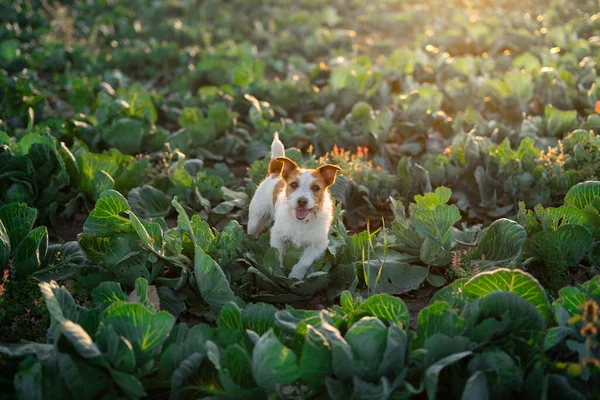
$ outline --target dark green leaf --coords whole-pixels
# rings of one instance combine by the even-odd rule
[[[123,391],[126,394],[134,398],[139,398],[147,396],[147,395],[142,384],[134,375],[110,369],[109,371],[112,378]]]
[[[110,238],[103,238],[95,237],[86,233],[80,233],[77,237],[78,244],[83,252],[91,261],[98,262],[102,262],[110,248]]]
[[[574,315],[580,313],[586,300],[586,295],[581,289],[574,287],[568,286],[559,290],[559,297],[556,301],[556,303],[565,307],[569,314]]]
[[[498,334],[499,332],[490,331],[484,332],[486,319],[493,319],[492,322],[497,321],[503,321],[502,330],[506,332],[525,333],[537,330],[545,329],[546,323],[539,311],[531,302],[513,292],[495,291],[483,297],[475,300],[468,304],[464,309],[461,315],[465,321],[465,325],[470,332],[474,332],[474,336],[479,337],[479,333],[485,336]]]
[[[48,236],[47,229],[45,226],[41,226],[30,231],[16,248],[12,259],[16,277],[20,279],[23,279],[30,275],[38,269],[46,256],[46,254],[48,247]]]
[[[199,291],[203,299],[210,305],[217,308],[221,308],[225,304],[230,301],[237,302],[237,299],[232,290],[220,266],[208,255],[204,251],[200,246],[195,246],[195,253],[194,268],[195,276]]]
[[[495,264],[507,263],[521,255],[523,245],[527,236],[525,229],[516,222],[503,218],[493,222],[485,232],[473,253],[473,257],[485,257],[486,262],[492,262]]]
[[[128,200],[132,210],[136,215],[144,219],[160,217],[166,217],[170,211],[170,197],[161,191],[149,185],[143,185],[145,186],[135,188],[128,192]]]
[[[160,301],[161,310],[167,311],[177,319],[186,310],[186,306],[183,298],[179,297],[176,291],[169,287],[163,286],[159,286],[157,290]]]
[[[582,226],[569,224],[560,226],[556,231],[550,232],[545,231],[537,233],[526,241],[524,248],[524,252],[533,257],[537,257],[543,259],[547,263],[558,263],[566,268],[575,266],[582,260],[586,253],[591,247],[593,243],[593,239],[592,235],[588,229]]]
[[[463,325],[463,321],[453,310],[450,305],[444,302],[436,302],[421,310],[418,315],[417,332],[417,337],[413,348],[421,348],[427,339],[434,334],[439,333],[452,337],[462,332]]]
[[[186,384],[199,370],[205,355],[201,353],[192,353],[182,362],[179,365],[172,375],[171,382],[171,394],[170,399],[178,399],[180,395],[180,391],[184,388]]]
[[[132,345],[135,352],[138,365],[147,360],[153,357],[154,350],[162,344],[166,340],[175,321],[173,317],[169,313],[162,311],[155,314],[142,305],[137,303],[115,302],[101,314],[101,322],[107,325],[111,325],[119,335],[124,336]]]
[[[600,206],[599,208],[598,203],[600,196],[600,182],[596,181],[585,182],[579,183],[571,188],[567,193],[565,197],[565,205],[570,205],[584,211],[587,216],[592,222],[597,229],[599,224],[600,226],[599,219]]]
[[[92,297],[93,301],[97,304],[107,303],[111,304],[117,301],[127,301],[127,295],[122,291],[121,286],[118,282],[103,282],[92,291]]]
[[[378,369],[378,375],[383,376],[398,376],[405,367],[408,350],[408,337],[405,331],[400,328],[396,325],[392,325],[388,327],[387,342],[383,357]]]
[[[14,378],[14,388],[19,398],[31,400],[43,400],[44,398],[42,381],[43,377],[43,367],[41,361],[31,359],[29,362],[25,362],[20,365],[17,373]]]
[[[281,344],[271,329],[259,339],[254,348],[252,358],[252,366],[253,376],[258,386],[264,389],[268,392],[274,392],[276,385],[284,385],[289,384],[297,380],[300,374],[297,364],[296,355],[288,348]]]
[[[486,400],[489,398],[487,381],[484,373],[477,371],[468,379],[462,394],[461,400]]]
[[[313,327],[308,325],[302,350],[299,363],[299,370],[300,378],[306,382],[311,389],[317,389],[324,385],[325,381],[325,377],[330,376],[332,371],[331,360],[331,354],[330,347],[325,337]]]
[[[466,284],[468,280],[467,278],[461,278],[456,280],[449,285],[439,290],[430,300],[429,304],[432,304],[438,301],[444,302],[455,308],[461,309],[466,301],[466,297],[463,291],[463,289]]]
[[[275,325],[275,313],[279,310],[271,304],[259,303],[253,303],[247,305],[242,311],[242,317],[243,329],[249,329],[261,335],[265,333]]]
[[[0,208],[0,219],[3,223],[10,241],[11,246],[14,250],[32,229],[38,212],[33,208],[27,207],[26,203],[11,203]]]
[[[102,139],[107,143],[109,147],[113,147],[126,154],[136,154],[142,152],[142,140],[147,131],[147,129],[143,121],[130,118],[119,118],[111,125],[102,131]]]
[[[354,364],[359,376],[369,380],[377,379],[377,371],[385,351],[387,339],[387,330],[385,326],[379,319],[371,317],[364,317],[360,320],[352,325],[344,336],[351,348],[354,355]]]
[[[345,380],[350,380],[354,373],[353,368],[354,363],[352,349],[339,331],[331,323],[331,316],[325,310],[320,312],[321,323],[317,329],[324,335],[331,345],[332,357],[332,366],[334,374],[340,379]]]
[[[449,366],[462,360],[463,359],[472,355],[472,351],[466,351],[454,354],[453,354],[442,359],[437,362],[428,368],[425,373],[425,380],[424,378],[426,392],[429,400],[434,400],[437,398],[438,384],[440,374],[443,369]]]

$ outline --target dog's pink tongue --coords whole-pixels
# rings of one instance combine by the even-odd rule
[[[309,212],[309,210],[307,209],[295,209],[295,215],[297,219],[301,220],[305,219]]]

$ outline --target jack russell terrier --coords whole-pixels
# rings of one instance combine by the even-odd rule
[[[337,172],[342,170],[339,166],[327,164],[315,169],[302,169],[293,161],[285,157],[285,148],[275,133],[271,148],[271,158],[268,173],[257,189],[249,207],[248,234],[258,236],[267,229],[269,223],[274,219],[274,224],[271,229],[270,246],[279,249],[280,264],[282,265],[284,253],[290,244],[304,249],[303,255],[290,271],[289,278],[303,279],[312,263],[323,254],[328,246],[328,235],[333,216],[333,203],[328,189],[335,181]]]

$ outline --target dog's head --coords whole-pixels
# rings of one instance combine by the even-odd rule
[[[286,184],[284,189],[286,201],[294,210],[294,214],[297,219],[302,220],[306,218],[310,211],[315,211],[320,209],[327,195],[326,191],[335,181],[337,173],[341,168],[336,165],[327,164],[315,169],[302,169],[293,161],[286,157],[279,157],[274,160],[273,167],[279,170],[282,177]]]

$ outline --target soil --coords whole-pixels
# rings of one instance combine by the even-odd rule
[[[247,163],[242,162],[239,162],[229,165],[230,170],[233,174],[240,184],[244,184],[244,181],[248,176],[247,172],[249,167]]]
[[[416,329],[418,314],[422,309],[428,306],[430,300],[439,289],[426,284],[426,287],[413,291],[409,293],[396,296],[402,299],[408,308],[410,319],[410,328]],[[325,294],[320,294],[311,299],[304,300],[287,303],[277,303],[273,305],[279,309],[283,309],[290,305],[293,309],[309,310],[320,310],[329,308],[335,305],[340,305],[339,300],[333,302],[329,302]],[[218,315],[209,311],[200,315],[187,312],[181,315],[178,322],[186,323],[190,327],[197,324],[205,323],[214,327]]]
[[[428,294],[421,297],[418,296],[421,289],[418,290],[410,294],[404,294],[399,297],[403,300],[407,307],[409,312],[410,320],[410,326],[412,329],[416,329],[418,313],[429,304],[429,301],[435,292],[431,291]]]
[[[55,243],[67,242],[77,240],[77,235],[83,231],[83,225],[89,214],[80,213],[76,213],[72,219],[61,219],[51,227],[48,232],[50,242]]]

